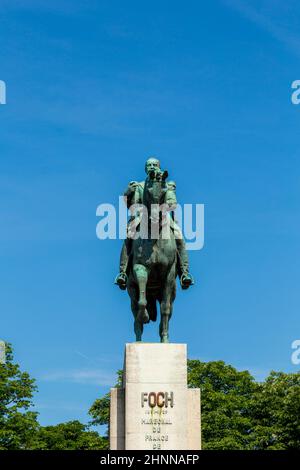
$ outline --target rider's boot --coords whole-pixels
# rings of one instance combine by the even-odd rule
[[[180,282],[182,289],[187,289],[192,285],[194,284],[194,280],[192,275],[186,270],[183,270],[180,278]]]
[[[119,273],[115,279],[115,284],[117,284],[121,290],[126,290],[128,277],[127,276],[127,270],[129,255],[128,255],[130,248],[130,242],[127,238],[123,244],[120,257],[120,269],[119,267],[120,272]]]
[[[178,273],[180,277],[180,282],[182,289],[188,289],[192,284],[193,286],[194,282],[193,276],[189,273],[189,262],[185,244],[184,239],[179,237],[176,241],[178,258]]]
[[[122,271],[121,271],[116,278],[114,283],[119,286],[120,289],[122,290],[126,290],[128,277],[127,276],[126,272]]]

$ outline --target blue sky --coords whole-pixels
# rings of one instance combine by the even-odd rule
[[[7,105],[0,105],[0,261],[0,304],[1,320],[0,337],[13,344],[17,361],[37,380],[39,391],[35,400],[42,424],[52,424],[73,419],[88,420],[87,411],[92,402],[114,384],[116,370],[122,366],[124,344],[134,340],[128,296],[112,284],[117,271],[121,241],[101,241],[96,238],[96,207],[103,202],[115,204],[129,180],[144,178],[144,162],[147,156],[156,154],[177,184],[177,196],[181,203],[205,203],[205,245],[203,250],[190,252],[191,270],[197,282],[192,290],[178,292],[170,327],[171,341],[188,343],[189,357],[205,360],[223,360],[240,369],[248,369],[260,380],[272,369],[294,372],[298,368],[291,363],[291,342],[300,337],[299,310],[300,245],[299,200],[300,177],[299,142],[300,107],[291,104],[291,82],[300,78],[299,8],[296,1],[263,0],[259,1],[226,0],[198,1],[76,1],[2,0],[0,12],[0,78],[7,84]],[[157,324],[146,327],[144,340],[158,341]]]

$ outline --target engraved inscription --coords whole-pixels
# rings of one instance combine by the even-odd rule
[[[145,442],[151,443],[152,449],[156,450],[163,449],[163,444],[169,441],[168,429],[172,422],[171,416],[169,416],[170,408],[173,408],[175,403],[174,398],[174,392],[164,392],[161,391],[157,392],[141,392],[141,407],[143,410],[145,416],[141,418],[141,425],[146,428],[144,436]]]
[[[148,393],[146,392],[142,392],[141,395],[141,406],[144,407],[146,402],[150,408],[161,407],[159,408],[166,407],[166,408],[170,405],[173,409],[174,403],[174,396],[173,392],[157,392],[159,393],[152,392]]]

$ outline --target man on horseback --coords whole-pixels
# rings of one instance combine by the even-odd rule
[[[184,240],[180,228],[170,214],[170,226],[174,233],[176,241],[177,253],[177,271],[179,276],[182,289],[186,289],[193,285],[194,281],[192,276],[189,272],[189,266],[188,257]],[[138,182],[134,181],[130,182],[124,194],[126,199],[128,209],[135,204],[142,204],[145,184],[155,175],[163,173],[160,168],[160,163],[158,159],[154,158],[149,158],[145,165],[145,169],[147,177],[145,182]],[[132,215],[128,222],[127,233],[127,238],[123,244],[120,260],[120,272],[114,282],[124,291],[127,285],[128,264],[132,246],[132,227],[137,227],[141,219],[137,219],[137,215]],[[165,204],[170,212],[174,211],[177,205],[176,192],[176,187],[175,182],[171,181],[166,183]]]

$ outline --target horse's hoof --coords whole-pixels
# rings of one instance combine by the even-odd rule
[[[149,314],[148,313],[146,309],[143,315],[143,323],[145,324],[150,322]]]
[[[167,336],[162,336],[161,339],[161,343],[169,343],[169,337]]]

